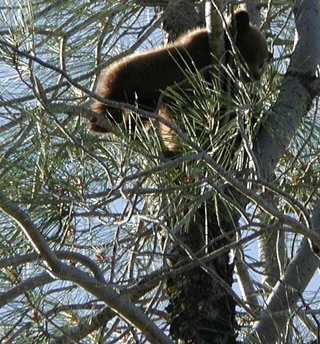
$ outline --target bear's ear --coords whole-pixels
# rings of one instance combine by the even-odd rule
[[[250,18],[248,12],[244,10],[239,10],[234,13],[233,21],[235,22],[236,28],[236,32],[238,33],[247,30],[250,25]]]

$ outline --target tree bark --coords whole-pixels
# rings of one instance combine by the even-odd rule
[[[201,267],[198,267],[183,274],[169,278],[167,282],[167,291],[169,298],[169,305],[167,309],[171,319],[170,324],[170,332],[173,338],[187,343],[202,344],[224,343],[229,344],[235,343],[235,303],[232,297],[224,287]],[[196,210],[193,219],[187,228],[183,228],[177,235],[178,240],[188,247],[192,253],[204,251],[204,246],[210,241],[234,229],[234,224],[238,222],[238,218],[231,219],[225,205],[218,200],[218,214],[213,202],[209,202]],[[172,41],[182,33],[195,27],[204,26],[204,20],[203,13],[190,5],[194,2],[186,0],[182,2],[186,7],[181,6],[163,23],[163,27],[168,36],[168,40]],[[229,254],[226,253],[206,264],[214,272],[231,287],[233,279],[233,270],[229,262]],[[168,264],[173,267],[177,263],[188,261],[188,256],[183,247],[172,241],[168,251]],[[228,243],[228,239],[224,238],[206,247],[206,251],[212,251],[223,246]]]
[[[287,147],[299,126],[301,120],[307,113],[315,96],[319,94],[317,86],[317,70],[320,59],[320,27],[319,4],[317,0],[299,0],[294,2],[294,13],[297,31],[297,38],[295,48],[277,100],[268,119],[268,124],[272,129],[263,128],[259,134],[254,150],[255,155],[258,158],[263,177],[267,179],[272,173],[278,161],[283,155]],[[319,262],[310,249],[308,240],[304,238],[299,250],[269,297],[264,309],[267,314],[294,309],[302,293],[307,286],[318,266]],[[252,334],[259,337],[261,343],[275,343],[283,331],[287,317],[273,317],[256,322]],[[314,213],[313,228],[319,227],[319,205]],[[253,337],[249,336],[247,342]]]
[[[169,278],[167,282],[167,290],[170,301],[167,310],[171,317],[171,325],[170,332],[174,340],[182,340],[186,343],[204,344],[215,343],[223,343],[230,344],[235,343],[235,301],[225,288],[202,268],[199,266],[181,275]],[[220,204],[217,213],[214,205],[211,201],[206,210],[204,206],[196,211],[194,218],[187,230],[185,227],[177,236],[192,252],[210,252],[227,244],[229,240],[225,237],[218,241],[214,239],[234,229],[234,223],[238,222],[238,218],[231,219],[225,206]],[[226,253],[205,264],[212,270],[224,281],[232,286],[233,270],[229,263],[229,255]],[[185,260],[188,261],[188,257],[183,247],[172,242],[169,252],[169,266]],[[213,244],[207,245],[212,240]],[[209,228],[206,233],[205,227]]]

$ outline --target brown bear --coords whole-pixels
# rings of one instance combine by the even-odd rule
[[[186,70],[193,71],[199,70],[211,64],[211,59],[208,38],[208,33],[206,29],[197,29],[187,33],[173,43],[150,51],[134,54],[112,65],[102,72],[98,80],[96,92],[99,96],[111,100],[135,105],[144,110],[155,111],[162,91],[169,87],[186,79]],[[244,10],[238,10],[233,15],[226,26],[234,41],[235,46],[240,54],[239,58],[243,66],[254,80],[259,80],[261,75],[263,65],[270,56],[265,39],[260,31],[250,24],[249,14]],[[122,124],[127,118],[120,109],[108,106],[99,101],[95,100],[91,109],[101,115],[111,116],[116,123]],[[103,135],[109,131],[92,121],[89,128],[94,132]],[[225,35],[225,44],[226,52],[231,51],[231,44],[226,33]],[[168,118],[166,111],[159,111],[159,115]],[[226,63],[231,58],[227,53]]]

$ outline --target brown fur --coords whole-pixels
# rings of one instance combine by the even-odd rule
[[[229,27],[231,33],[236,32],[235,44],[240,53],[240,58],[243,58],[244,62],[242,61],[243,64],[247,66],[252,77],[256,80],[260,80],[263,64],[273,56],[268,50],[265,38],[261,33],[260,30],[250,24],[249,17],[248,13],[243,10],[239,10],[234,16],[230,22]]]
[[[98,86],[96,91],[101,97],[120,102],[134,104],[137,98],[139,108],[152,111],[156,109],[161,90],[165,90],[169,86],[186,78],[185,72],[178,66],[192,66],[191,61],[193,61],[197,70],[210,64],[210,55],[208,43],[207,32],[205,29],[199,29],[189,33],[173,44],[149,51],[132,55],[112,65],[102,73],[98,82]],[[93,111],[105,116],[107,108],[117,123],[121,123],[123,118],[120,109],[109,108],[96,100],[92,106]],[[105,130],[99,126],[98,131],[103,133]],[[95,132],[94,124],[92,122],[91,129]]]
[[[115,63],[105,70],[99,78],[96,92],[101,97],[120,102],[128,103],[133,105],[137,102],[139,108],[152,111],[156,110],[158,100],[162,90],[186,79],[185,69],[193,71],[202,69],[210,64],[210,53],[207,29],[198,29],[189,32],[172,44],[161,47],[157,49],[135,54]],[[253,78],[259,80],[262,66],[269,56],[266,41],[259,30],[249,23],[249,14],[243,10],[238,10],[228,24],[231,34],[235,39],[235,44],[249,70]],[[120,109],[109,107],[98,101],[93,101],[92,110],[102,115],[109,114],[115,122],[121,124],[124,117]],[[92,121],[90,128],[94,132],[102,134],[108,131]],[[226,50],[230,50],[231,45],[226,35],[225,42]],[[158,113],[169,119],[167,111]]]

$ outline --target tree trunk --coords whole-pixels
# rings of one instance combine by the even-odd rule
[[[169,278],[167,282],[167,291],[169,298],[169,304],[167,310],[171,318],[170,327],[170,333],[174,339],[187,343],[203,344],[224,343],[228,344],[235,343],[235,303],[232,297],[224,287],[201,267],[199,266],[180,275]],[[234,225],[238,219],[230,219],[229,213],[224,205],[218,201],[218,207],[212,202],[196,210],[194,217],[188,227],[181,230],[177,235],[177,239],[189,248],[192,253],[201,252],[203,254],[224,246],[229,241],[226,237],[207,246],[208,242],[234,229]],[[164,29],[168,36],[169,41],[173,40],[187,30],[204,25],[204,9],[196,9],[189,0],[182,1],[187,6],[179,6],[163,24]],[[233,279],[233,269],[229,262],[229,253],[225,253],[206,264],[210,268],[224,281],[231,287]],[[184,248],[172,242],[168,251],[168,264],[171,266],[184,261],[188,262],[189,258]]]
[[[224,287],[201,267],[199,266],[194,269],[168,279],[167,287],[170,303],[167,310],[171,317],[171,324],[170,333],[175,340],[179,339],[186,343],[204,344],[221,343],[235,343],[235,303],[232,297]],[[206,210],[203,205],[196,213],[188,228],[184,228],[177,236],[179,240],[189,247],[192,252],[201,252],[203,255],[227,244],[229,239],[221,234],[234,229],[234,219],[230,219],[226,207],[219,203],[219,212],[211,201]],[[233,279],[233,269],[229,262],[229,254],[225,253],[205,265],[212,270],[231,287]],[[179,262],[188,261],[188,257],[184,248],[172,242],[169,252],[169,262],[171,266]],[[222,237],[222,239],[214,241],[216,237]]]

